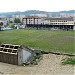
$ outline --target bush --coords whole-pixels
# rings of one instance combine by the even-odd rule
[[[68,59],[64,59],[62,62],[63,66],[64,65],[68,64],[75,65],[75,58],[66,58]]]

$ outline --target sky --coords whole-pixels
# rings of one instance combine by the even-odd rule
[[[75,0],[0,0],[0,12],[7,12],[20,11],[33,10],[38,10],[51,12],[56,11],[70,10],[75,10]]]

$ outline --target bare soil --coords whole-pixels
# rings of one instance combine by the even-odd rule
[[[0,75],[2,74],[7,75],[14,75],[12,74],[17,75],[75,75],[75,66],[71,65],[63,65],[61,64],[61,60],[65,58],[68,58],[69,56],[60,55],[48,54],[44,54],[43,56],[43,60],[42,60],[37,64],[39,65],[29,66],[24,66],[26,67],[22,66],[18,66],[9,64],[3,63],[0,62]]]

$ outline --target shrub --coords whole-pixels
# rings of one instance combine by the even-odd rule
[[[63,66],[64,65],[68,64],[75,65],[75,58],[66,58],[68,59],[64,59],[62,62]]]

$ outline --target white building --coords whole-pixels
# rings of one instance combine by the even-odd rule
[[[63,29],[67,29],[65,30],[71,29],[75,30],[74,20],[71,16],[70,18],[45,18],[43,21],[45,25],[51,28]]]
[[[43,20],[44,24],[53,25],[74,25],[74,19],[72,18],[46,18]]]
[[[62,13],[61,12],[60,17],[75,17],[75,13]]]

